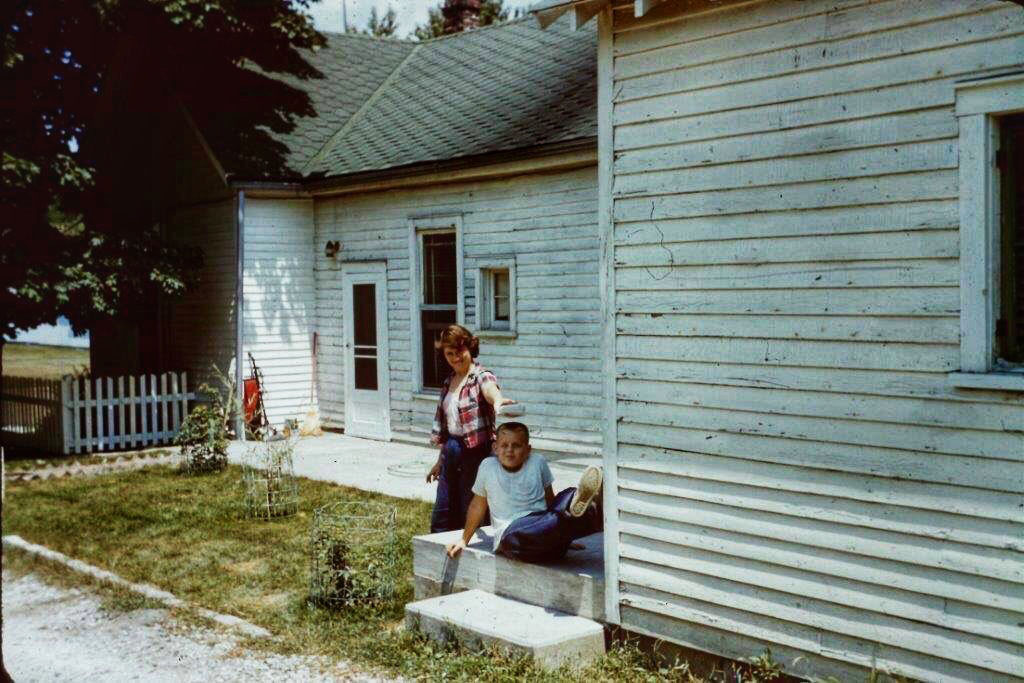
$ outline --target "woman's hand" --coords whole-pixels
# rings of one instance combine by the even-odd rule
[[[517,401],[507,398],[502,397],[495,406],[495,415],[502,414],[514,417],[524,414],[524,409]]]
[[[426,481],[429,485],[432,481],[438,480],[440,475],[441,469],[441,459],[439,455],[438,459],[429,471],[426,476]]]

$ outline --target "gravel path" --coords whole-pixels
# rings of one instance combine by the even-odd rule
[[[3,651],[6,668],[17,683],[85,680],[194,682],[231,681],[382,681],[341,665],[324,670],[321,660],[310,657],[270,655],[237,649],[237,638],[226,631],[177,622],[165,609],[143,609],[126,612],[103,611],[96,595],[81,589],[66,589],[46,584],[32,574],[14,578],[6,570],[3,574]]]

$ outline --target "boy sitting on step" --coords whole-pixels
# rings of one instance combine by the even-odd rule
[[[602,529],[601,511],[593,504],[600,490],[602,475],[600,468],[590,467],[582,474],[577,488],[568,488],[555,496],[552,489],[553,477],[544,457],[531,454],[528,428],[523,423],[507,422],[498,427],[494,457],[485,458],[481,463],[472,490],[474,496],[468,509],[466,523],[461,539],[447,546],[447,554],[454,559],[467,546],[489,510],[494,534],[493,548],[495,552],[526,562],[541,562],[561,559],[575,540]]]

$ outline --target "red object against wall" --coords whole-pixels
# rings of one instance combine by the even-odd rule
[[[258,380],[255,378],[247,378],[243,380],[244,388],[244,408],[245,422],[252,426],[256,417],[256,411],[260,403],[260,397],[261,393]]]

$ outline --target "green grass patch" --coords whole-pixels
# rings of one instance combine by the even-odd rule
[[[430,505],[299,478],[300,508],[295,516],[261,521],[245,518],[242,513],[241,471],[236,467],[214,474],[189,478],[166,466],[147,470],[98,476],[11,484],[8,488],[3,520],[4,531],[116,573],[129,581],[150,583],[209,609],[242,617],[271,631],[277,637],[272,642],[250,641],[248,645],[287,654],[321,655],[408,677],[427,680],[556,681],[618,681],[693,680],[685,665],[663,666],[631,643],[618,644],[601,660],[584,671],[543,672],[524,659],[436,644],[403,628],[404,604],[413,599],[411,536],[428,532]],[[308,606],[310,525],[314,508],[338,501],[381,501],[397,508],[398,545],[396,595],[384,604],[329,611]],[[111,608],[137,608],[130,598],[110,599]],[[43,573],[52,576],[60,571],[52,568]]]
[[[3,371],[5,375],[12,376],[58,379],[66,374],[71,374],[89,369],[90,364],[89,349],[69,347],[9,342],[3,345]]]

